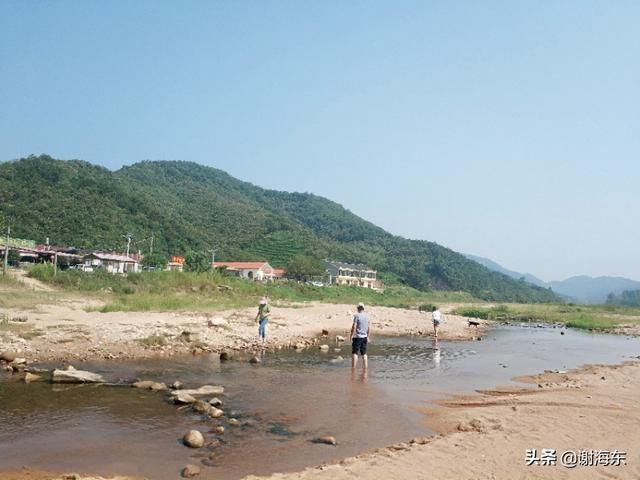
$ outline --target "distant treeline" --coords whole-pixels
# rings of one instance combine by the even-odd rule
[[[624,291],[617,295],[613,293],[610,293],[607,298],[607,304],[629,306],[640,306],[640,290],[628,290]]]

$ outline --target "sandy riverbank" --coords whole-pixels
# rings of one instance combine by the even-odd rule
[[[32,310],[16,309],[3,309],[1,313],[11,320],[1,333],[0,340],[0,351],[9,350],[28,360],[71,360],[133,358],[189,353],[231,351],[250,351],[257,348],[257,325],[255,321],[256,309],[252,308],[214,312],[120,312],[102,313],[93,311],[98,305],[93,301],[77,298],[65,298],[54,304],[42,303]],[[268,327],[267,348],[275,349],[311,342],[325,330],[329,333],[322,342],[333,343],[337,335],[348,337],[355,308],[351,305],[310,303],[306,304],[284,305],[274,304]],[[374,342],[377,335],[432,335],[431,315],[413,310],[371,306],[367,311],[372,316],[372,336]],[[484,325],[469,328],[467,318],[445,314],[445,320],[440,330],[440,338],[447,340],[466,340],[483,334]]]

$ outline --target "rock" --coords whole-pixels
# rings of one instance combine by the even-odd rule
[[[191,448],[199,448],[203,447],[205,442],[204,437],[200,431],[196,430],[190,430],[184,434],[183,439],[183,443],[187,446]]]
[[[338,335],[336,337],[336,342],[344,342],[346,341],[345,337]]]
[[[331,363],[339,363],[343,361],[344,360],[342,356],[339,356],[335,358],[330,360]]]
[[[13,362],[16,358],[16,354],[12,352],[5,351],[1,353],[0,354],[0,360],[4,361],[8,363]]]
[[[320,443],[334,446],[338,444],[334,436],[321,436],[323,437],[319,437],[314,440],[314,443]]]
[[[182,391],[176,391],[175,395],[172,394],[172,397],[173,403],[178,404],[190,404],[195,402],[196,398],[191,395],[183,393]]]
[[[323,344],[319,346],[319,349],[323,352],[328,352],[330,348],[329,345],[325,344]]]
[[[29,372],[27,372],[24,378],[24,382],[27,383],[29,383],[37,381],[42,380],[42,377],[39,375],[34,374]]]
[[[52,374],[52,383],[69,383],[73,384],[80,383],[105,383],[105,379],[101,375],[87,371],[80,370],[76,370],[72,367],[64,370],[55,369]]]
[[[328,330],[324,329],[322,329],[322,336],[328,336],[329,334]]]
[[[182,389],[183,385],[182,382],[178,381],[174,381],[171,385],[170,388],[174,390],[177,390]]]
[[[300,351],[304,350],[306,347],[307,346],[303,343],[298,343],[294,346],[295,350]]]
[[[218,418],[223,416],[224,415],[224,411],[215,407],[211,406],[209,406],[208,415],[213,418]]]
[[[167,390],[166,384],[147,380],[148,381],[139,381],[132,384],[133,387],[141,389],[146,389],[156,391],[160,391]]]
[[[219,360],[222,362],[228,361],[230,358],[228,353],[226,352],[221,352],[219,356]]]
[[[215,407],[218,407],[223,405],[223,401],[216,397],[214,397],[208,401],[209,404]]]
[[[192,478],[199,475],[201,471],[200,467],[197,466],[192,464],[187,464],[182,470],[181,474],[183,478]]]
[[[565,332],[563,331],[560,332],[561,335],[565,335]]]
[[[25,358],[14,358],[14,359],[11,363],[14,365],[26,365],[27,361]]]
[[[238,419],[234,418],[230,418],[228,421],[229,425],[236,426],[240,425],[240,421]]]
[[[209,320],[207,324],[208,324],[209,327],[224,327],[228,326],[228,322],[226,319],[220,318],[214,318]]]
[[[424,445],[430,443],[432,440],[432,438],[426,437],[414,437],[410,442],[411,445]]]
[[[220,425],[217,425],[214,430],[216,434],[221,435],[222,435],[225,433],[225,429],[224,426]]]
[[[249,360],[249,363],[254,364],[258,364],[262,361],[256,355]]]
[[[182,394],[193,396],[210,395],[222,395],[224,392],[224,387],[220,386],[205,385],[196,389],[184,389],[176,391],[172,391],[170,395],[174,396]]]
[[[199,413],[208,413],[212,407],[213,408],[214,408],[206,402],[201,400],[196,400],[196,401],[192,403],[192,408],[194,412]]]

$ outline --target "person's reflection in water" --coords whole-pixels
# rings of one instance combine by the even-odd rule
[[[364,369],[360,371],[354,370],[351,371],[351,378],[353,382],[364,383],[366,383],[368,379],[368,369]]]
[[[435,368],[439,368],[441,359],[441,352],[440,348],[438,344],[438,341],[435,337],[432,344],[432,358],[434,365]]]

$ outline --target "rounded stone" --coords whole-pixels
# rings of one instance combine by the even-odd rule
[[[204,437],[200,431],[196,430],[191,430],[186,432],[183,438],[183,443],[187,446],[191,448],[200,448],[204,446],[205,441]]]
[[[1,353],[0,354],[0,360],[2,360],[9,363],[14,361],[16,359],[16,355],[12,352],[5,351]]]
[[[200,467],[197,466],[192,464],[188,464],[183,468],[181,473],[183,478],[192,478],[199,475],[201,471]]]

